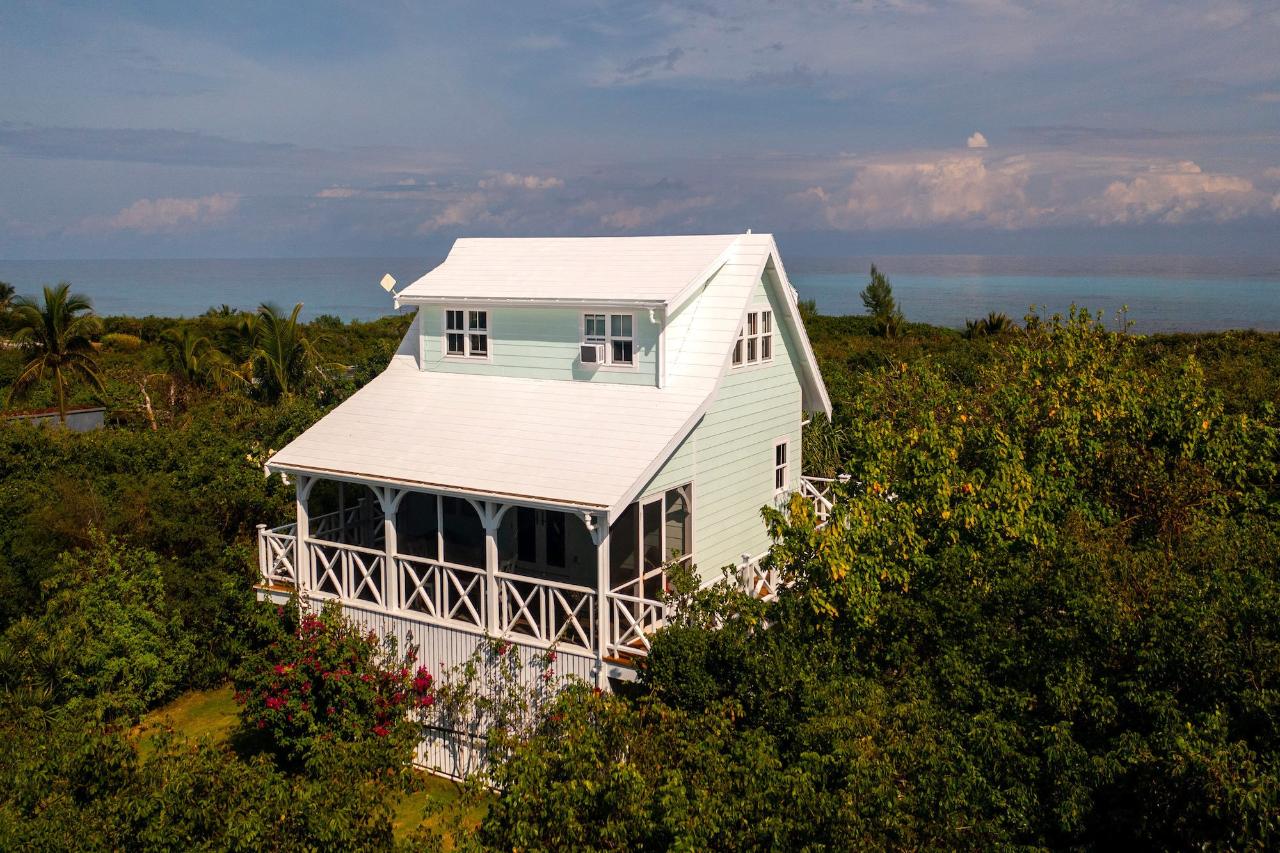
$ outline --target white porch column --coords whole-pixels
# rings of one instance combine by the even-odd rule
[[[296,510],[295,551],[295,570],[297,574],[297,587],[299,592],[310,591],[312,584],[312,574],[310,568],[310,556],[307,545],[309,534],[309,511],[308,504],[309,494],[315,482],[315,477],[299,474],[295,478]]]
[[[597,687],[604,689],[607,685],[605,658],[608,656],[612,632],[608,596],[610,569],[610,557],[609,526],[604,513],[587,514],[584,518],[591,533],[593,543],[596,545],[597,565],[596,600],[597,620],[596,643],[597,660],[596,677]]]
[[[501,630],[499,591],[499,582],[496,574],[499,568],[499,560],[497,535],[503,517],[511,505],[493,501],[470,501],[479,514],[485,533],[486,609],[486,629],[492,636],[499,637]]]
[[[383,513],[383,528],[385,549],[382,597],[384,609],[397,610],[401,609],[400,591],[400,573],[396,558],[398,542],[395,522],[398,506],[407,492],[388,486],[374,489]]]

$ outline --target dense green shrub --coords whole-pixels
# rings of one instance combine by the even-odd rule
[[[194,653],[192,637],[166,605],[161,568],[155,554],[96,536],[89,548],[71,550],[59,558],[44,585],[44,611],[12,622],[0,638],[0,683],[8,697],[20,696],[44,706],[88,706],[94,715],[107,719],[130,717],[171,696],[187,682]]]
[[[340,607],[330,601],[318,615],[300,611],[296,604],[278,607],[275,636],[243,661],[236,674],[237,701],[242,705],[241,725],[247,735],[260,735],[269,749],[285,762],[296,763],[306,760],[322,741],[369,742],[375,746],[379,763],[386,767],[402,766],[408,761],[418,737],[418,727],[409,717],[411,711],[428,708],[435,704],[434,677],[424,668],[416,665],[414,650],[399,651],[390,639],[380,641],[373,633],[365,633],[343,616]]]
[[[1041,323],[988,349],[963,378],[933,359],[918,356],[858,375],[832,424],[813,427],[850,476],[828,526],[817,529],[809,505],[795,500],[787,513],[765,511],[778,542],[770,559],[794,584],[764,615],[730,596],[694,597],[695,612],[657,636],[635,700],[569,693],[543,730],[498,773],[506,789],[484,830],[488,847],[698,849],[1268,848],[1280,837],[1280,491],[1280,422],[1265,402],[1247,413],[1229,408],[1194,357],[1151,359],[1141,340],[1107,331],[1086,314]]]

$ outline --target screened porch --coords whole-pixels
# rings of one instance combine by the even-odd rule
[[[692,489],[687,486],[658,493],[629,505],[606,530],[598,522],[600,514],[575,509],[537,506],[320,478],[298,477],[297,522],[270,530],[259,527],[259,559],[265,587],[296,590],[316,598],[336,598],[352,605],[546,647],[554,646],[589,653],[599,658],[622,659],[647,653],[650,635],[666,620],[662,600],[671,563],[689,560],[692,548]]]

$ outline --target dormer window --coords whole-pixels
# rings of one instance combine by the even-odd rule
[[[455,357],[489,358],[487,311],[448,309],[445,312],[445,355]]]
[[[773,344],[772,312],[768,310],[749,312],[735,342],[731,361],[734,367],[771,361],[773,353]]]
[[[599,365],[634,366],[634,353],[633,314],[585,313],[583,317],[582,330],[582,360],[584,364]]]

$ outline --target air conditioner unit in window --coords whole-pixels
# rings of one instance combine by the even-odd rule
[[[594,365],[603,364],[605,360],[605,345],[602,343],[582,343],[580,347],[580,360],[585,365]]]

